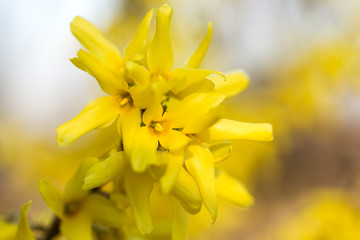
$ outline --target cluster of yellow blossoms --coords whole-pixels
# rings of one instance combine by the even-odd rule
[[[125,226],[126,209],[130,209],[139,233],[144,235],[151,233],[153,227],[149,201],[154,185],[159,184],[161,193],[172,198],[172,239],[186,239],[188,216],[199,212],[203,204],[215,222],[217,215],[218,198],[223,198],[240,207],[247,207],[253,203],[252,197],[241,183],[220,169],[215,168],[215,164],[227,158],[231,153],[231,145],[228,140],[245,140],[272,141],[272,125],[264,123],[244,123],[221,118],[220,104],[226,99],[234,96],[244,90],[248,84],[248,78],[241,70],[226,74],[212,70],[198,69],[207,51],[212,36],[212,23],[209,23],[206,35],[196,50],[185,63],[184,67],[173,69],[173,52],[170,39],[170,21],[173,10],[166,4],[157,9],[155,37],[148,43],[148,32],[154,10],[148,12],[122,55],[116,46],[106,39],[100,31],[87,21],[80,17],[76,17],[71,24],[71,31],[87,50],[80,50],[77,57],[71,59],[72,63],[95,78],[104,92],[110,95],[97,98],[89,103],[75,118],[57,128],[57,138],[60,145],[69,145],[84,134],[94,129],[108,127],[116,121],[121,140],[115,147],[99,158],[88,158],[81,165],[62,193],[44,178],[39,184],[40,193],[47,204],[57,216],[60,222],[59,231],[69,239],[92,239],[93,224],[99,224],[111,230],[115,239],[127,238]],[[114,184],[111,191],[106,191],[103,187],[110,182]]]

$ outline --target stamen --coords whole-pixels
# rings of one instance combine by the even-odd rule
[[[121,107],[122,106],[126,105],[129,101],[130,100],[126,97],[127,98],[123,98],[120,103]]]
[[[161,124],[160,123],[156,123],[154,129],[159,132],[163,131],[164,130]]]

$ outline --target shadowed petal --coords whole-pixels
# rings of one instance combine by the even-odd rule
[[[83,212],[80,212],[70,217],[65,217],[62,221],[60,225],[60,229],[61,233],[63,233],[68,240],[92,240],[92,225],[91,220],[89,216]]]
[[[34,236],[30,228],[27,216],[27,212],[31,204],[31,201],[29,201],[29,202],[21,207],[20,217],[19,219],[18,228],[14,240],[35,240]]]
[[[187,168],[190,173],[196,181],[199,187],[203,202],[206,208],[207,208],[213,219],[213,222],[215,222],[217,215],[218,207],[217,198],[215,177],[214,166],[214,160],[211,152],[207,149],[201,146],[193,145],[187,148],[191,155],[185,162]]]
[[[86,174],[82,188],[87,190],[101,186],[112,180],[126,165],[126,161],[125,161],[123,156],[123,152],[117,152],[106,159],[97,163],[90,168]]]
[[[151,217],[149,202],[149,198],[153,188],[153,180],[151,176],[147,173],[137,174],[131,171],[128,171],[126,176],[125,183],[126,193],[130,203],[132,212],[134,216],[135,221],[140,233],[145,234],[150,233],[153,228]]]
[[[56,188],[46,179],[41,179],[39,182],[39,190],[42,197],[48,206],[57,216],[61,218],[63,216],[64,204],[64,200],[62,195],[60,191]]]
[[[189,215],[183,208],[179,203],[177,199],[173,198],[172,199],[172,230],[171,234],[172,236],[172,240],[184,240],[188,239],[188,223]]]

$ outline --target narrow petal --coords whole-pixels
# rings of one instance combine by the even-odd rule
[[[190,173],[194,178],[198,184],[203,201],[204,205],[208,210],[213,219],[213,222],[215,222],[217,215],[218,207],[217,198],[215,177],[214,166],[214,160],[211,152],[207,149],[201,146],[193,145],[187,148],[191,156],[185,162],[187,168]]]
[[[181,168],[178,177],[172,190],[172,192],[177,199],[178,199],[184,208],[191,214],[195,214],[199,212],[201,208],[202,204],[202,199],[200,193],[199,188],[196,182],[192,176],[183,168]]]
[[[214,92],[215,85],[212,81],[208,79],[204,79],[204,80],[198,83],[191,85],[183,90],[177,93],[176,96],[177,97],[181,99],[182,99],[194,93],[203,93]],[[217,74],[216,76],[218,76]]]
[[[149,68],[152,72],[161,73],[165,73],[170,71],[172,67],[174,59],[173,52],[171,45],[170,36],[170,23],[171,17],[173,10],[168,4],[164,4],[158,9],[156,16],[156,30],[154,38],[149,48],[147,59],[147,61]]]
[[[221,76],[222,76],[224,80],[225,78],[221,72],[216,71],[212,70],[208,70],[191,68],[185,68],[178,68],[174,70],[170,73],[170,81],[175,81],[176,83],[172,88],[171,90],[176,94],[185,89],[193,85],[195,85],[201,83],[202,81],[206,81],[206,77],[212,74],[217,74]]]
[[[123,61],[120,53],[116,46],[106,39],[104,35],[93,25],[86,20],[80,17],[75,17],[70,26],[71,30],[74,35],[80,42],[84,47],[97,56],[102,59],[106,61],[111,63],[114,67],[118,67],[122,65]]]
[[[172,236],[172,240],[187,240],[188,238],[188,223],[189,215],[183,208],[179,203],[177,199],[173,198],[172,199],[172,230],[171,234]]]
[[[179,131],[171,129],[169,132],[159,135],[159,141],[162,147],[163,146],[165,148],[171,150],[169,151],[182,149],[192,140],[183,133]]]
[[[179,103],[177,107],[168,112],[164,113],[164,118],[172,122],[173,128],[183,128],[182,133],[189,134],[198,133],[203,131],[215,123],[220,118],[221,112],[218,107],[225,97],[224,95],[215,93],[194,93],[185,98]]]
[[[17,230],[16,235],[14,240],[35,240],[34,236],[30,228],[28,220],[27,215],[28,210],[31,204],[31,201],[29,201],[29,202],[21,207],[21,209],[19,221]]]
[[[146,234],[151,232],[153,228],[151,217],[150,207],[149,202],[149,198],[153,188],[153,180],[151,176],[147,172],[142,174],[137,174],[129,170],[126,176],[125,183],[126,193],[129,200],[132,212],[137,226],[141,234]]]
[[[162,120],[163,110],[164,112],[162,104],[159,102],[158,102],[153,104],[148,108],[147,108],[142,117],[143,121],[146,125],[148,125],[152,122],[150,121],[160,121]]]
[[[241,70],[236,70],[232,72],[225,75],[226,79],[218,75],[211,75],[207,77],[209,79],[214,82],[215,86],[215,91],[219,93],[225,94],[228,98],[233,97],[239,94],[245,90],[248,87],[249,83],[249,78],[247,74]]]
[[[133,142],[130,158],[131,162],[132,169],[136,172],[144,172],[149,164],[156,162],[156,152],[158,145],[158,141],[149,131],[148,127],[144,126],[146,127],[141,127],[137,132]]]
[[[127,91],[128,87],[127,83],[121,74],[112,66],[102,60],[98,57],[90,53],[83,50],[78,51],[78,56],[80,60],[86,68],[97,80],[102,90],[110,95],[114,95]]]
[[[116,207],[110,200],[98,194],[91,194],[86,200],[86,207],[87,211],[90,215],[92,221],[101,225],[115,228],[119,228],[124,224],[125,220],[125,213],[117,208]]]
[[[125,65],[124,76],[134,82],[136,85],[141,86],[146,86],[149,84],[150,78],[150,74],[148,70],[143,66],[131,61],[127,61]]]
[[[62,221],[60,225],[60,229],[61,233],[65,235],[66,239],[71,240],[92,240],[92,225],[91,220],[89,216],[83,212],[80,212],[80,213],[73,215],[69,217],[65,217]]]
[[[77,200],[82,198],[88,194],[88,191],[84,190],[82,187],[84,183],[84,179],[87,173],[95,164],[99,163],[99,159],[94,157],[89,157],[84,160],[79,167],[76,172],[68,182],[65,187],[64,192],[64,198],[66,202],[76,199]]]
[[[114,179],[114,178],[119,172],[125,168],[126,164],[126,162],[123,156],[123,152],[117,152],[109,157],[103,161],[101,161],[93,165],[86,174],[82,188],[86,190],[92,189],[101,186]]]
[[[160,189],[163,194],[168,194],[174,185],[183,166],[184,162],[184,153],[183,151],[180,151],[176,152],[170,152],[170,154],[168,154],[168,161],[164,175],[161,177],[160,182]]]
[[[125,60],[130,59],[133,55],[140,54],[142,53],[146,44],[149,27],[153,16],[154,9],[151,9],[145,16],[133,38],[125,50]]]
[[[209,21],[206,35],[195,52],[190,57],[185,63],[186,68],[187,67],[194,68],[198,68],[204,58],[209,46],[211,40],[213,27],[213,22],[210,22]]]
[[[272,141],[273,139],[272,129],[272,125],[267,123],[249,123],[239,122],[231,120],[225,119],[221,119],[216,123],[207,130],[209,131],[205,134],[207,140],[213,142],[211,141],[236,140],[244,140],[265,141]]]
[[[122,116],[120,119],[121,120],[120,124],[121,128],[122,140],[125,154],[127,158],[130,158],[130,154],[132,149],[133,142],[136,136],[137,131],[140,129],[141,125],[141,114],[139,109],[135,108],[133,108]]]
[[[95,99],[88,103],[85,107],[76,117],[69,121],[63,124],[57,128],[57,138],[59,146],[65,146],[70,144],[84,134],[94,129],[104,128],[112,124],[116,119],[120,113],[120,109],[118,100],[116,97],[108,96],[103,96]]]
[[[75,58],[71,58],[70,60],[74,66],[86,72],[87,72],[92,75],[92,73],[88,71],[86,67],[83,63],[78,57],[73,57]]]
[[[60,191],[56,188],[46,179],[41,179],[38,186],[39,188],[40,193],[45,202],[48,206],[57,216],[61,218],[63,216],[64,204],[64,200],[62,195]]]
[[[208,144],[207,146],[208,148],[211,152],[214,158],[215,163],[221,162],[230,156],[232,152],[232,145],[230,142],[226,141],[222,142],[220,142]]]
[[[232,177],[223,171],[219,170],[216,175],[216,187],[217,193],[219,197],[220,198],[224,199],[235,205],[239,207],[246,208],[252,205],[254,201],[253,197],[252,197],[248,191],[242,183],[236,179]]]

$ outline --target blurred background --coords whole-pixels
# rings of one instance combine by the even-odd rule
[[[206,213],[191,219],[190,239],[205,239],[294,240],[360,239],[360,2],[356,0],[215,0],[183,1],[168,0],[174,10],[171,33],[175,55],[175,66],[180,66],[198,45],[205,33],[208,21],[214,21],[213,39],[202,67],[226,72],[235,69],[244,69],[252,80],[246,92],[225,102],[225,117],[248,122],[270,122],[274,129],[273,143],[234,142],[233,155],[219,165],[246,184],[257,203],[246,212],[221,202],[218,220],[214,226]],[[45,176],[62,188],[84,157],[100,155],[111,146],[109,139],[117,138],[115,128],[93,131],[66,148],[58,148],[56,141],[56,128],[79,113],[89,101],[103,94],[96,81],[72,65],[69,60],[81,47],[70,31],[69,24],[75,16],[82,16],[94,24],[110,39],[122,49],[131,38],[145,13],[152,7],[159,7],[165,0],[93,0],[35,1],[14,0],[0,2],[0,221],[16,219],[21,205],[33,198],[33,204],[28,216],[32,222],[47,222],[49,211],[38,194],[37,181]]]

